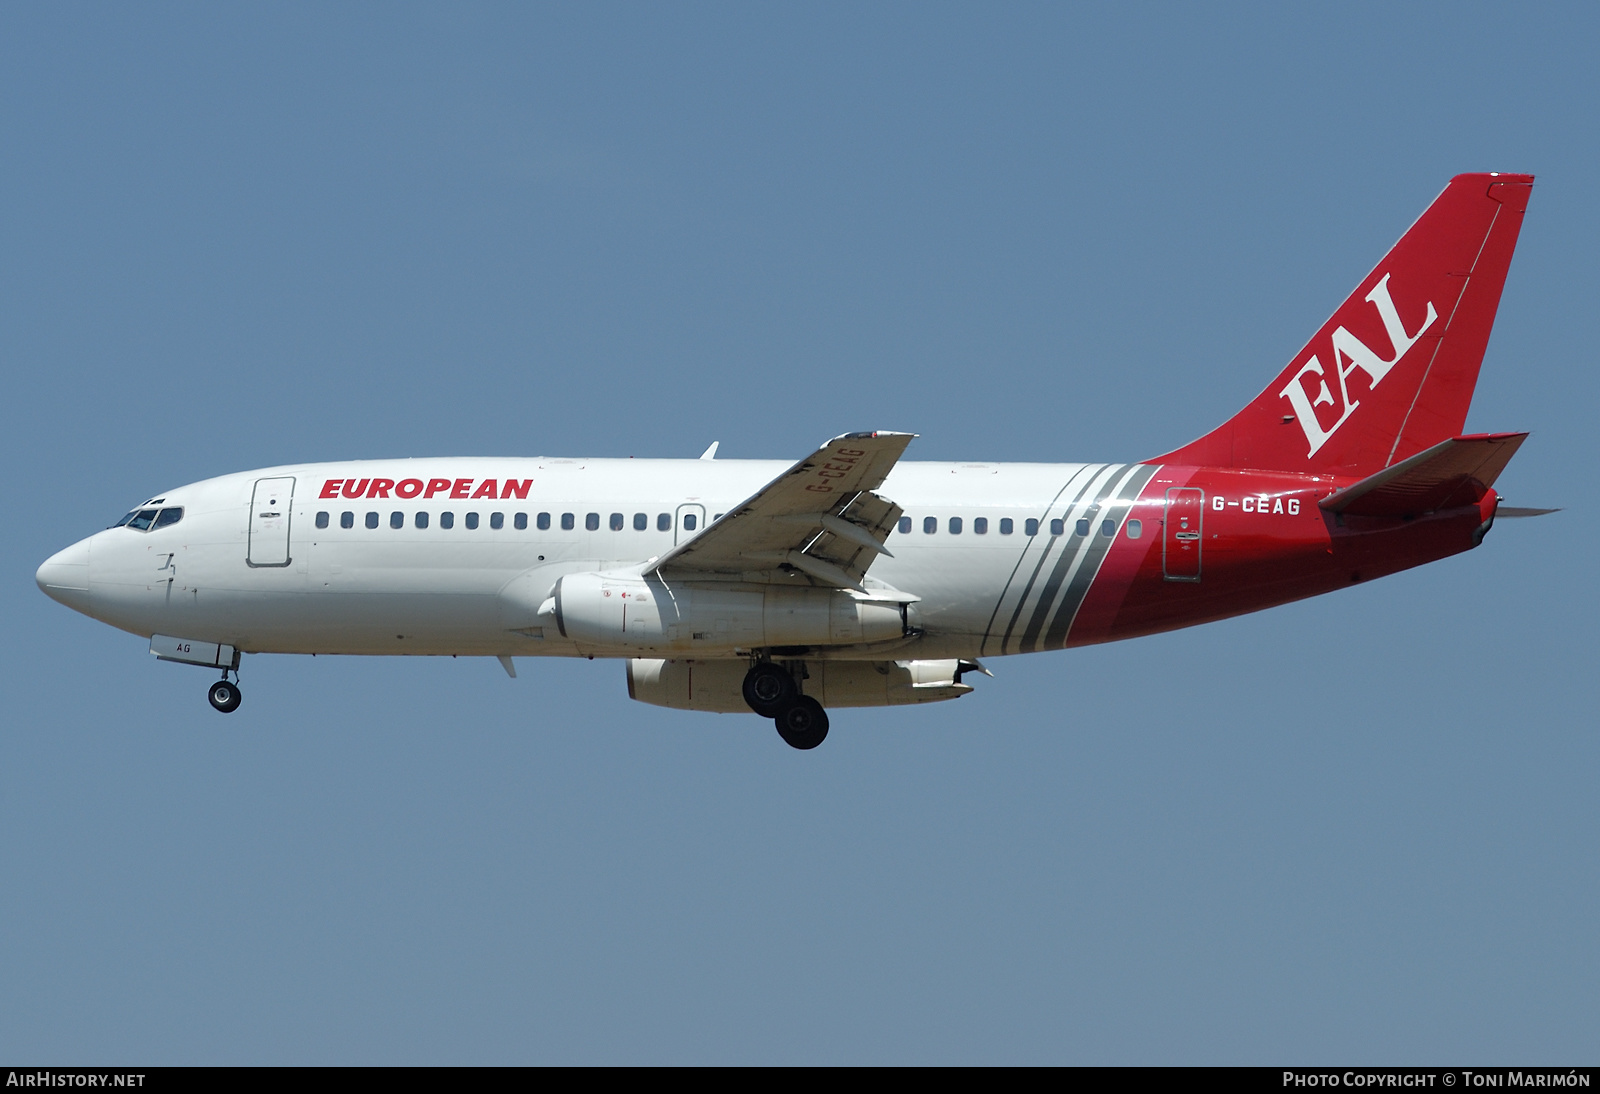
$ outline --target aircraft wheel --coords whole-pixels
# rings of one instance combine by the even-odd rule
[[[809,696],[799,695],[774,718],[779,733],[783,740],[793,748],[807,750],[817,747],[826,738],[829,728],[829,720],[826,712],[817,700]]]
[[[224,679],[213,684],[208,693],[208,698],[212,706],[218,711],[224,713],[231,713],[239,707],[242,701],[242,695],[238,686]]]
[[[777,717],[784,708],[794,700],[796,690],[792,674],[780,665],[769,662],[758,662],[749,670],[742,684],[743,697],[752,710],[763,717]]]

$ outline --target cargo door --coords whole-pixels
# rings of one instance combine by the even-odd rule
[[[254,488],[250,513],[247,555],[247,563],[253,567],[287,567],[290,562],[290,530],[293,494],[295,479],[291,477],[258,479]]]
[[[1202,530],[1204,507],[1204,491],[1197,488],[1172,488],[1167,491],[1163,535],[1163,556],[1164,576],[1167,581],[1197,582],[1201,580]]]

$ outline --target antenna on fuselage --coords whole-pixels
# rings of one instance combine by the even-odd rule
[[[714,460],[720,441],[714,441],[698,459],[705,460]]]

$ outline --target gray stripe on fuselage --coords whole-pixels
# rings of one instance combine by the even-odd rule
[[[1105,473],[1094,483],[1093,500],[1085,503],[1083,498],[1061,514],[1065,532],[1061,552],[1035,605],[1019,644],[1019,652],[1034,652],[1041,648],[1037,641],[1051,616],[1057,594],[1078,564],[1093,547],[1095,539],[1094,516],[1127,476],[1138,465],[1108,465]],[[1079,536],[1075,523],[1086,516],[1091,518],[1088,536]]]
[[[994,629],[995,623],[1035,541],[1043,537],[1037,533],[1028,539],[996,604],[981,649],[986,656],[990,639],[999,637],[1001,655],[1011,652],[1008,647],[1009,639],[1034,584],[1048,557],[1048,548],[1039,557],[1022,590],[1003,634],[996,636]],[[1087,482],[1079,488],[1078,498],[1092,484],[1094,477],[1106,465],[1084,465],[1072,474],[1054,496],[1042,515],[1040,528],[1043,528],[1050,512],[1079,479],[1087,476]]]
[[[1099,520],[1116,519],[1116,530],[1111,537],[1096,534],[1099,529],[1091,527],[1095,542],[1069,581],[1065,594],[1051,621],[1040,648],[1048,650],[1064,648],[1067,636],[1085,597],[1102,566],[1132,504],[1159,468],[1151,465],[1137,465],[1133,473],[1125,479],[1115,498],[1099,516]]]
[[[1030,573],[1011,611],[1011,619],[1006,623],[1005,632],[1000,637],[1000,654],[1016,653],[1011,647],[1011,636],[1016,630],[1016,626],[1038,581],[1038,574],[1042,573],[1059,538],[1038,530],[1027,542],[1026,547],[1022,547],[1022,559],[1017,561],[1020,567],[1036,541],[1045,540],[1045,546],[1034,565],[1034,573]],[[1075,481],[1083,480],[1072,500],[1067,503],[1067,509],[1071,509],[1081,501],[1111,464],[1084,464],[1056,494],[1038,520],[1038,525],[1042,530],[1050,520],[1050,515]],[[1000,593],[1000,603],[1005,603],[1006,593],[1016,581],[1016,572],[1013,568],[1011,579],[1006,586],[1005,592]]]

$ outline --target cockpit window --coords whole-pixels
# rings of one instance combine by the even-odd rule
[[[152,508],[144,508],[132,510],[112,527],[127,527],[140,531],[147,531],[175,524],[182,519],[184,511],[180,506],[160,509]]]

